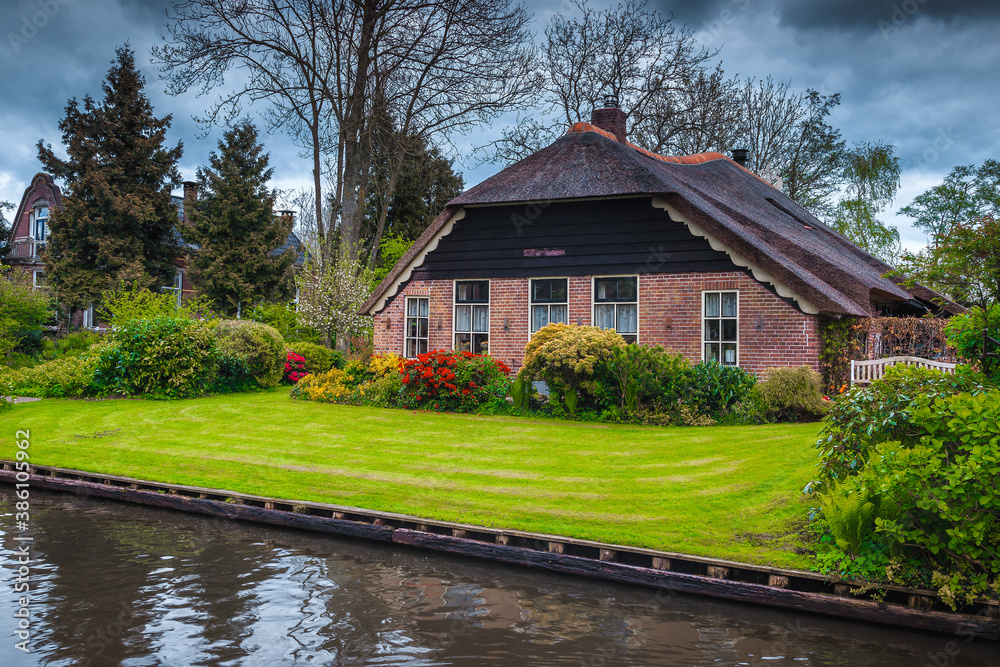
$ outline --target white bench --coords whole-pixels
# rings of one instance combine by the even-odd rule
[[[954,363],[940,362],[922,358],[909,356],[898,356],[868,361],[851,361],[851,385],[860,384],[869,384],[874,380],[882,378],[887,367],[897,364],[901,364],[937,370],[947,373],[954,373],[957,365]]]

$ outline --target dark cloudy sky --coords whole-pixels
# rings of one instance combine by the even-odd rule
[[[676,13],[676,20],[690,25],[706,45],[721,48],[720,56],[727,73],[789,81],[795,89],[815,88],[824,93],[841,92],[842,104],[831,120],[849,142],[880,140],[896,145],[903,167],[901,190],[892,212],[943,178],[952,167],[1000,156],[1000,1],[977,0],[650,0],[652,7]],[[32,175],[40,169],[34,144],[40,139],[59,145],[58,123],[69,97],[98,96],[116,45],[129,40],[147,77],[150,95],[158,115],[173,114],[170,142],[184,141],[181,175],[190,179],[220,138],[218,129],[203,139],[191,117],[206,108],[205,98],[167,96],[149,59],[150,48],[161,39],[166,0],[0,0],[0,135],[0,198],[17,202]],[[264,137],[275,168],[274,187],[292,189],[309,185],[309,166],[285,136]],[[554,11],[573,11],[567,0],[530,3],[536,17],[535,30],[540,33]],[[474,158],[461,160],[469,187],[498,170],[494,165],[477,166]],[[906,220],[890,213],[882,218],[899,225],[907,247],[923,245],[923,235],[908,227]],[[496,126],[475,137],[455,138],[460,151],[499,131]]]

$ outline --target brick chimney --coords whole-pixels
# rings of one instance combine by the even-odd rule
[[[182,183],[183,189],[183,200],[184,208],[183,219],[186,224],[190,224],[190,216],[189,218],[190,207],[198,200],[199,190],[199,186],[197,182],[191,181],[185,181]]]
[[[619,142],[625,143],[627,141],[626,136],[626,115],[619,107],[618,98],[614,95],[610,94],[604,96],[604,108],[595,108],[592,112],[591,124],[615,135]]]

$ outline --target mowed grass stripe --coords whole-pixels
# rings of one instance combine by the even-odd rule
[[[170,402],[134,401],[44,401],[17,406],[3,418],[8,430],[30,428],[33,463],[285,498],[339,503],[433,518],[525,530],[788,567],[806,567],[800,528],[808,503],[800,491],[813,476],[817,424],[752,427],[665,428],[585,424],[552,420],[421,413],[291,401],[284,390]],[[4,439],[0,456],[14,458],[13,440]]]

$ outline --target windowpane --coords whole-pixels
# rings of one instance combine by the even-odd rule
[[[549,306],[531,306],[532,332],[536,332],[548,324],[548,320]]]
[[[429,332],[429,320],[427,316],[429,309],[429,298],[408,298],[406,302],[406,313],[404,333],[404,356],[412,358],[427,351]]]
[[[473,347],[472,352],[475,354],[488,354],[488,334],[473,334]]]
[[[429,299],[418,299],[419,307],[419,316],[425,318],[429,316]]]
[[[615,324],[615,305],[595,305],[595,326],[602,328],[614,328]]]
[[[720,337],[720,324],[719,320],[706,320],[705,327],[705,341],[719,341]]]
[[[417,341],[417,354],[424,354],[428,352],[428,340],[424,339]]]
[[[567,301],[567,280],[563,279],[551,281],[551,287],[550,300],[554,302],[563,302]]]
[[[471,351],[471,334],[467,333],[457,333],[455,336],[455,349],[459,351]]]
[[[737,317],[737,294],[734,292],[730,292],[721,294],[722,317]]]
[[[559,323],[568,324],[568,307],[565,305],[552,305],[549,310],[549,323]]]
[[[417,337],[422,338],[429,338],[429,322],[427,318],[418,318],[418,326]]]
[[[719,357],[719,344],[707,343],[705,345],[705,361],[718,361]]]
[[[413,358],[417,356],[417,340],[409,337],[406,341],[405,350],[405,356],[409,358]]]
[[[468,332],[472,330],[471,313],[471,306],[457,306],[455,310],[455,331],[462,332]]]
[[[720,312],[720,295],[717,293],[707,293],[705,296],[705,317],[718,317]]]
[[[412,316],[418,316],[419,304],[420,300],[416,299],[410,299],[407,303],[407,315]]]
[[[621,305],[617,307],[617,323],[616,330],[620,333],[637,333],[637,307],[634,305]]]
[[[721,345],[722,351],[722,356],[721,363],[725,365],[736,365],[736,343],[724,343]]]
[[[480,303],[486,303],[489,299],[488,281],[461,281],[456,283],[456,302],[461,303],[469,303],[473,302]]]
[[[598,279],[595,283],[595,300],[602,301],[613,300],[615,295],[614,282],[615,281],[606,279]]]
[[[489,332],[488,317],[488,306],[473,306],[473,315],[472,330],[476,332]]]
[[[630,278],[622,278],[617,281],[617,295],[616,300],[629,302],[632,301],[636,301],[637,287],[637,280],[634,276]]]
[[[733,319],[722,320],[722,341],[737,341],[737,320]]]
[[[418,322],[417,318],[407,318],[406,333],[406,337],[411,338],[417,337],[418,331]]]

